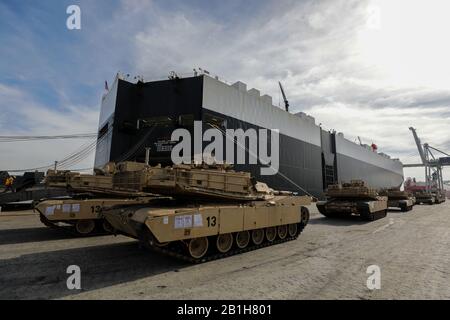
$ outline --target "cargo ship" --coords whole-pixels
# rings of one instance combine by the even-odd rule
[[[196,122],[201,124],[201,135],[210,128],[220,129],[225,138],[229,129],[255,130],[259,139],[263,129],[269,130],[268,149],[273,156],[274,140],[277,144],[277,166],[273,174],[261,174],[261,168],[267,166],[267,163],[250,161],[252,143],[250,139],[244,141],[244,146],[237,144],[232,152],[224,146],[222,158],[236,160],[238,149],[244,149],[246,162],[233,161],[235,170],[248,171],[259,180],[278,190],[287,190],[322,198],[328,185],[357,179],[362,180],[369,186],[377,189],[399,187],[403,182],[403,164],[397,159],[393,159],[371,147],[355,143],[345,138],[343,133],[323,130],[316,122],[314,118],[302,112],[294,114],[274,105],[270,96],[261,94],[256,88],[248,90],[246,84],[239,81],[233,84],[229,84],[214,77],[204,73],[182,78],[175,75],[164,80],[145,82],[141,79],[130,81],[118,74],[107,93],[103,96],[99,121],[95,166],[99,168],[108,162],[130,160],[143,162],[147,158],[150,164],[172,165],[172,149],[179,141],[172,140],[172,133],[177,129],[184,129],[196,136]],[[196,154],[194,143],[192,143],[192,159]],[[203,149],[207,142],[201,141]],[[276,135],[278,140],[270,139]]]

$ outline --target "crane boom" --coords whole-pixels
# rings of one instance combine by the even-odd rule
[[[432,191],[437,189],[436,194],[440,197],[444,188],[444,184],[442,170],[447,158],[441,158],[437,159],[433,154],[430,149],[432,149],[443,154],[447,155],[447,153],[435,148],[430,146],[426,142],[423,147],[414,127],[408,128],[412,131],[423,165],[425,168],[426,192],[431,195]],[[403,165],[403,167],[413,167],[418,166],[415,164],[411,164],[407,165]]]
[[[423,148],[421,144],[421,142],[418,136],[417,135],[416,130],[412,127],[408,128],[412,131],[416,145],[417,145],[418,151],[421,158],[423,164],[425,165],[427,162]]]
[[[450,154],[449,154],[438,149],[431,146],[429,146],[429,148],[434,150],[438,152],[447,156],[450,156]]]
[[[286,96],[282,85],[280,81],[279,84],[279,86],[282,94],[285,106],[285,109],[288,113],[289,111],[289,103]]]

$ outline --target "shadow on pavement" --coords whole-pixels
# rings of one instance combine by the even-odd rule
[[[398,208],[388,208],[388,212],[391,213],[395,213],[406,214],[411,211],[407,211],[405,212]]]
[[[359,216],[345,216],[338,218],[330,218],[322,216],[320,216],[311,219],[308,224],[315,225],[313,224],[322,225],[342,226],[357,225],[363,225],[371,222],[367,221],[361,220]]]
[[[14,244],[23,243],[44,241],[75,238],[73,237],[75,236],[63,230],[59,230],[53,229],[46,227],[36,227],[34,228],[26,228],[12,229],[0,230],[0,244]]]
[[[136,280],[166,272],[175,271],[190,265],[184,262],[140,248],[135,240],[123,243],[79,248],[28,254],[16,258],[0,260],[0,299],[54,299]],[[67,267],[71,265],[78,265],[81,270],[81,290],[69,290],[66,284],[67,278],[71,275],[66,273]]]

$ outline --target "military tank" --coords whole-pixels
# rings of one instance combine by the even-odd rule
[[[384,196],[380,196],[376,190],[365,185],[364,181],[358,180],[353,180],[349,183],[335,184],[328,187],[326,194],[327,200],[323,201],[318,201],[316,205],[320,213],[325,216],[332,218],[349,216],[354,215],[360,216],[362,220],[373,221],[385,217],[387,214],[387,210],[388,198]]]
[[[98,235],[113,232],[112,226],[103,218],[102,210],[111,206],[118,205],[133,205],[144,204],[159,196],[148,193],[136,191],[136,188],[122,188],[120,185],[120,176],[127,175],[143,169],[145,165],[138,163],[130,163],[120,164],[125,168],[116,169],[116,165],[112,163],[108,163],[103,170],[97,170],[96,175],[85,174],[81,174],[77,172],[48,170],[45,181],[46,186],[54,188],[64,188],[68,192],[66,197],[43,199],[34,202],[34,208],[39,214],[41,222],[46,226],[57,229],[62,229],[76,235],[85,236]]]
[[[120,187],[126,189],[139,184],[139,192],[150,192],[170,196],[165,198],[155,198],[144,205],[119,205],[103,210],[103,215],[117,233],[138,239],[143,245],[153,250],[195,263],[216,259],[278,243],[296,239],[309,221],[309,211],[305,206],[311,204],[311,198],[306,196],[297,196],[292,193],[272,190],[266,184],[255,181],[247,172],[236,172],[226,165],[197,165],[191,164],[166,167],[146,167],[138,173],[120,177]]]
[[[425,190],[415,190],[414,195],[418,204],[427,204],[431,205],[438,204],[445,202],[445,193],[437,189],[434,188],[428,192]]]
[[[412,210],[415,203],[415,197],[410,193],[406,191],[402,191],[398,189],[387,189],[380,191],[379,195],[384,196],[388,198],[388,208],[400,208],[401,212],[406,212]]]
[[[438,204],[443,203],[446,201],[446,195],[445,190],[437,190],[435,193],[435,198],[436,198],[435,202]]]

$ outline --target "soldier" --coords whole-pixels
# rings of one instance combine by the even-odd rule
[[[14,177],[10,176],[9,177],[5,179],[5,187],[6,187],[4,191],[5,192],[7,192],[9,189],[12,193],[14,191],[13,189]]]

